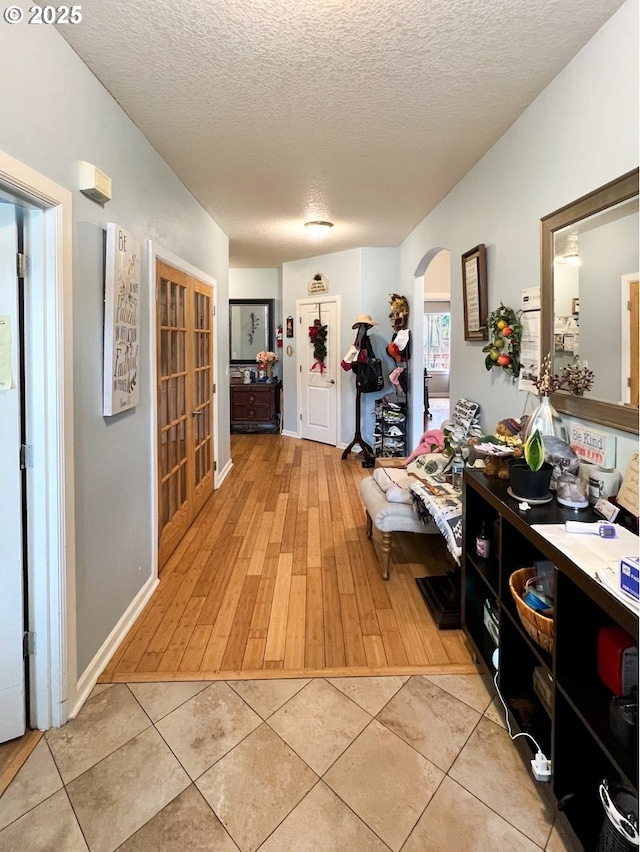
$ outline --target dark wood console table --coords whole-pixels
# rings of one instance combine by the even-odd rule
[[[233,384],[229,387],[231,391],[230,410],[230,420],[231,432],[269,432],[278,433],[280,429],[280,395],[281,385],[280,381],[269,383]]]

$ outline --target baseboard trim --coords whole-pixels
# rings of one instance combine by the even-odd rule
[[[215,483],[215,488],[218,489],[223,483],[233,467],[233,462],[230,458],[227,463],[223,469],[219,472],[217,472]]]
[[[125,612],[119,620],[89,665],[78,680],[75,705],[71,708],[68,715],[69,719],[75,718],[89,696],[100,676],[157,587],[159,583],[158,577],[150,577],[137,594]]]
[[[281,434],[286,437],[300,439],[300,435],[291,431],[287,430],[282,430]]]
[[[232,670],[161,672],[141,673],[135,671],[106,675],[99,681],[103,684],[114,683],[136,683],[190,681],[245,680],[259,680],[301,678],[324,678],[385,676],[442,675],[476,674],[485,672],[482,664],[476,665],[470,661],[469,663],[458,663],[434,664],[421,666],[353,667],[344,666],[333,668],[305,669],[305,668],[286,670],[282,669]]]

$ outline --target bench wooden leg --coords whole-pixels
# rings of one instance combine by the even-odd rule
[[[372,538],[373,530],[373,526],[371,518],[367,510],[366,515],[366,530],[367,538],[370,539]]]
[[[381,547],[382,553],[382,577],[385,581],[389,579],[389,569],[391,545],[391,540],[392,532],[382,532],[382,543]]]

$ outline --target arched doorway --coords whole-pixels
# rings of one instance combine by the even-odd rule
[[[413,353],[413,367],[410,400],[409,425],[410,445],[411,449],[417,445],[424,430],[425,392],[423,377],[424,363],[424,305],[430,303],[434,306],[434,313],[443,313],[445,306],[450,302],[451,282],[451,251],[439,245],[431,249],[423,257],[417,266],[414,275],[413,310],[410,324],[413,338],[416,342]],[[445,387],[443,372],[440,368],[438,378],[441,388]],[[446,386],[448,393],[448,368]]]

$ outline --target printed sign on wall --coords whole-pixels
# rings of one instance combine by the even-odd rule
[[[607,468],[613,468],[615,464],[616,441],[615,436],[598,431],[570,420],[568,424],[569,435],[568,442],[580,458]]]
[[[313,278],[307,285],[307,289],[308,295],[312,295],[327,294],[329,291],[329,282],[322,274],[318,273]]]
[[[112,222],[107,227],[105,278],[104,363],[103,412],[107,417],[137,406],[139,399],[139,335],[140,255],[137,243],[131,233]]]

